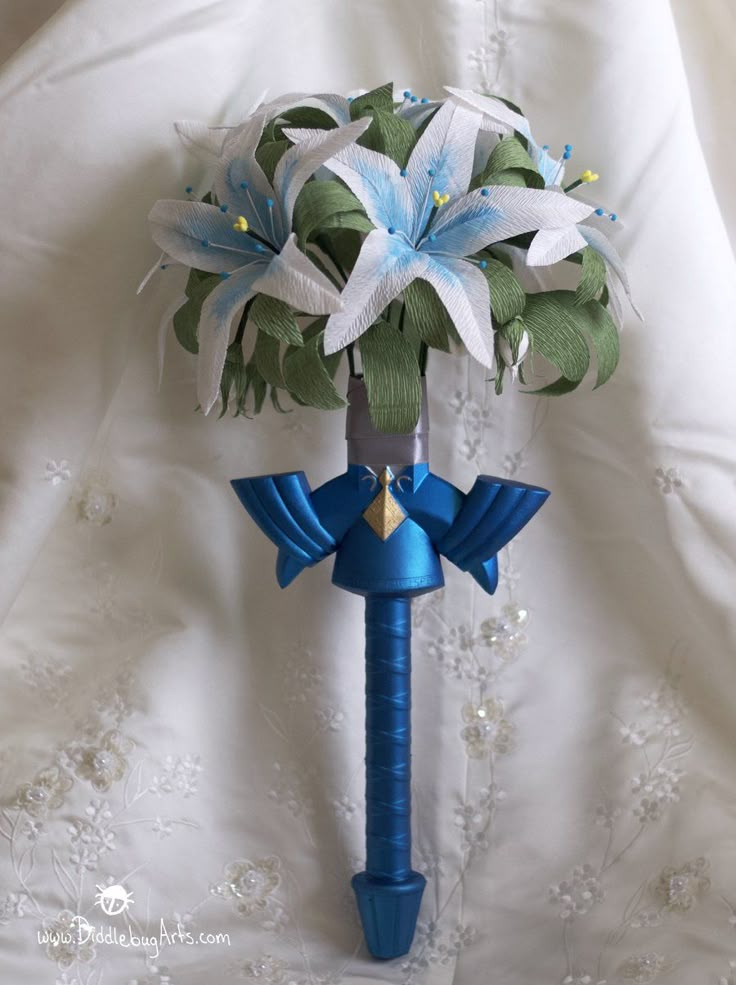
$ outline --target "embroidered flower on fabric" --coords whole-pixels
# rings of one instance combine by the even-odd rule
[[[54,486],[57,486],[63,482],[68,481],[71,477],[71,471],[70,464],[65,458],[58,461],[51,459],[46,464],[44,478]]]
[[[527,644],[528,640],[524,630],[529,620],[529,610],[515,603],[509,603],[503,607],[501,616],[487,619],[480,624],[480,642],[484,645],[493,649],[496,654],[505,662],[510,662],[518,657],[521,650]]]
[[[466,753],[471,758],[483,758],[490,752],[502,754],[508,752],[512,746],[514,727],[505,717],[502,702],[493,698],[488,698],[478,705],[466,702],[462,710],[462,719],[468,724],[460,733],[466,744]]]
[[[212,893],[225,899],[232,900],[237,912],[244,916],[249,916],[258,911],[262,911],[267,908],[271,894],[279,887],[281,881],[280,870],[280,860],[275,856],[270,856],[254,862],[244,859],[233,861],[226,866],[224,871],[225,881],[212,888]]]
[[[341,731],[346,717],[342,711],[331,708],[316,710],[315,716],[317,720],[319,730],[325,732],[337,732]]]
[[[467,438],[461,443],[460,450],[466,459],[466,460],[470,461],[474,460],[482,449],[482,440],[478,438],[471,439]]]
[[[171,835],[173,831],[173,823],[170,819],[157,816],[154,820],[152,831],[158,835],[161,840]]]
[[[653,798],[660,806],[679,802],[681,791],[679,783],[685,772],[679,768],[669,768],[661,765],[648,773],[641,773],[632,780],[632,793],[645,793],[649,799]]]
[[[74,765],[77,776],[90,782],[95,789],[101,792],[107,792],[113,783],[122,779],[127,768],[127,757],[134,747],[134,743],[119,732],[113,729],[104,734],[98,744],[76,747],[70,750],[70,758]]]
[[[268,794],[269,798],[275,802],[284,805],[294,817],[314,815],[314,804],[307,792],[309,785],[315,774],[313,767],[301,770],[291,765],[283,766],[277,762],[273,764],[274,779],[273,784]]]
[[[570,879],[549,887],[549,901],[560,905],[559,914],[562,919],[571,920],[576,916],[587,914],[595,905],[603,900],[605,895],[596,870],[590,865],[586,863],[575,867]]]
[[[518,474],[524,467],[526,463],[525,455],[523,450],[512,453],[508,453],[504,456],[503,463],[503,469],[505,477],[512,478]]]
[[[707,859],[700,857],[692,861],[686,863],[678,868],[670,867],[663,869],[654,887],[654,893],[662,902],[665,910],[673,912],[685,912],[693,908],[703,894],[710,889],[710,880],[708,876],[709,864]]]
[[[646,729],[633,723],[628,725],[622,725],[619,729],[619,733],[624,744],[629,744],[636,747],[641,747],[648,741],[649,735]]]
[[[96,952],[94,945],[85,939],[88,935],[80,933],[80,917],[68,910],[61,910],[54,921],[44,923],[42,937],[47,956],[61,968],[68,968],[76,962],[85,964],[94,960]]]
[[[198,778],[203,769],[199,756],[188,754],[184,756],[167,756],[164,761],[162,771],[152,778],[149,790],[160,797],[168,794],[179,793],[187,798],[196,794],[198,787]]]
[[[615,805],[612,801],[607,800],[597,805],[595,812],[595,823],[600,826],[610,830],[613,828],[616,820],[622,813],[621,809]]]
[[[631,982],[635,985],[650,985],[668,965],[664,955],[654,952],[650,952],[642,955],[632,955],[627,958],[618,969],[619,976],[626,982]]]
[[[333,800],[333,806],[337,819],[351,821],[357,810],[357,806],[347,796],[343,796],[338,800]]]
[[[661,910],[656,909],[646,908],[635,913],[630,922],[631,928],[652,928],[660,926],[663,922]]]
[[[61,807],[64,801],[64,795],[73,785],[73,779],[56,766],[52,766],[44,769],[39,772],[31,783],[27,783],[18,788],[16,806],[35,818],[46,817],[49,811]]]
[[[77,497],[77,510],[79,519],[93,526],[103,526],[110,523],[118,502],[117,496],[110,490],[108,477],[104,473],[93,472],[86,474]]]
[[[679,470],[673,467],[666,469],[659,467],[655,471],[654,484],[665,494],[669,494],[680,488],[684,485]]]
[[[115,833],[108,827],[113,815],[106,801],[93,800],[84,813],[88,816],[74,818],[68,828],[73,849],[69,859],[79,874],[85,870],[94,871],[97,867],[100,856],[115,849]]]
[[[283,961],[268,954],[264,954],[254,960],[244,962],[241,968],[241,977],[256,979],[264,985],[282,985],[286,980],[286,966]]]
[[[23,917],[27,911],[30,903],[30,898],[26,892],[11,892],[0,903],[0,926],[6,926],[14,919]]]

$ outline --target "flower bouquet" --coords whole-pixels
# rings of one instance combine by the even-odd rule
[[[449,88],[441,101],[395,94],[390,83],[351,99],[335,94],[291,94],[256,106],[238,127],[209,127],[189,122],[176,125],[183,142],[207,166],[206,194],[156,202],[149,216],[152,237],[164,253],[156,267],[190,267],[185,293],[172,319],[180,345],[196,355],[199,407],[250,416],[261,412],[267,397],[280,413],[285,399],[324,410],[347,409],[347,471],[312,492],[302,471],[234,480],[233,487],[250,515],[277,547],[276,579],[285,588],[305,569],[334,554],[333,583],[366,598],[366,869],[352,880],[369,950],[378,958],[398,957],[410,948],[425,879],[411,868],[410,779],[410,610],[412,598],[442,586],[442,555],[492,593],[498,581],[497,554],[532,517],[549,495],[543,488],[481,475],[467,495],[430,471],[426,374],[429,352],[466,352],[487,368],[497,394],[508,377],[537,393],[560,396],[578,387],[595,353],[597,387],[611,377],[618,360],[622,297],[630,291],[621,259],[602,229],[618,217],[572,194],[599,177],[588,169],[565,185],[571,145],[556,158],[537,142],[519,108],[500,98]],[[560,262],[577,265],[580,272],[575,290],[527,290],[526,269]],[[346,398],[334,381],[344,355],[349,373]]]

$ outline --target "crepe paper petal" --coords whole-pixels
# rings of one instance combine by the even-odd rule
[[[395,110],[395,114],[411,123],[414,128],[418,129],[425,121],[438,107],[442,105],[442,101],[428,101],[427,103],[417,102],[415,103],[405,100]]]
[[[328,93],[313,94],[293,92],[277,98],[261,106],[260,111],[265,113],[268,119],[273,119],[289,109],[303,105],[313,105],[325,111],[341,126],[351,122],[350,104],[344,96],[338,94]]]
[[[277,248],[281,245],[281,237],[275,234],[274,223],[280,224],[280,205],[274,199],[274,191],[255,156],[262,135],[266,120],[264,113],[259,113],[240,126],[233,129],[225,140],[215,173],[213,187],[219,203],[228,207],[227,216],[243,215],[256,233]],[[267,205],[269,201],[273,202],[272,206]]]
[[[136,290],[136,295],[140,295],[156,272],[160,270],[164,264],[168,265],[167,261],[171,260],[170,259],[165,252],[162,252],[157,260],[147,272]]]
[[[401,237],[389,233],[384,229],[377,229],[368,234],[349,279],[342,293],[343,311],[332,315],[327,323],[324,339],[324,354],[334,353],[361,336],[380,314],[389,302],[398,296],[405,287],[415,279],[422,276],[429,263],[429,259],[413,250]]]
[[[621,257],[605,235],[601,231],[586,224],[582,224],[577,228],[580,234],[588,245],[601,255],[609,268],[615,273],[625,291],[630,304],[640,321],[644,320],[642,314],[633,301],[628,277]]]
[[[484,366],[491,367],[493,360],[493,333],[490,312],[490,294],[487,280],[483,272],[476,266],[462,259],[446,258],[439,262],[433,258],[420,275],[433,286],[447,311],[469,353]]]
[[[549,229],[539,229],[529,248],[526,261],[529,266],[539,266],[553,264],[567,257],[586,246],[586,241],[581,234],[578,226],[574,224],[562,227]]]
[[[364,118],[332,130],[324,130],[300,131],[299,141],[285,153],[277,165],[274,175],[273,186],[277,197],[281,202],[284,228],[290,230],[296,198],[306,182],[316,170],[331,158],[352,144],[366,131],[372,122],[370,118]],[[290,129],[284,129],[284,136],[290,138]]]
[[[249,263],[266,264],[271,254],[247,233],[241,233],[233,229],[232,217],[215,206],[198,202],[184,202],[176,200],[158,200],[148,215],[152,238],[161,249],[188,266],[214,273],[229,273]]]
[[[163,376],[166,343],[169,332],[173,326],[173,319],[175,315],[184,305],[188,303],[189,299],[185,293],[181,293],[167,306],[160,320],[157,341],[157,350],[158,388],[161,388]]]
[[[393,228],[408,234],[413,226],[414,212],[411,197],[406,179],[401,176],[399,167],[384,155],[353,143],[325,163],[330,170],[344,181],[362,203],[370,219],[375,225],[384,229]],[[300,140],[311,131],[289,130],[289,139]]]
[[[533,230],[570,226],[589,215],[592,210],[589,206],[555,192],[507,186],[491,186],[486,189],[477,189],[441,210],[439,219],[432,228],[433,242],[426,237],[420,248],[424,252],[444,252],[457,256],[467,256],[490,244]]]
[[[469,90],[463,90],[445,86],[445,90],[459,103],[481,113],[483,117],[482,128],[500,133],[510,133],[516,130],[528,139],[532,139],[530,127],[525,117],[513,111],[501,101],[491,96],[482,95]]]
[[[254,293],[253,286],[261,271],[261,267],[247,267],[233,273],[209,294],[203,305],[199,328],[199,352],[197,360],[197,395],[204,414],[208,414],[218,398],[223,369],[230,339],[230,331],[234,316],[245,304]]]
[[[340,294],[331,282],[296,246],[296,235],[292,233],[280,253],[275,256],[254,284],[254,290],[285,301],[297,310],[309,314],[327,314],[341,311],[343,306]]]
[[[415,220],[410,236],[414,242],[421,233],[433,208],[432,191],[436,190],[453,198],[466,192],[472,176],[475,142],[478,133],[480,121],[478,114],[448,101],[436,113],[419,139],[409,159],[406,178],[414,204]]]
[[[209,165],[216,164],[222,151],[223,143],[231,127],[221,126],[213,127],[198,121],[183,120],[174,122],[175,129],[185,148],[204,164]]]
[[[544,179],[546,187],[560,186],[564,179],[565,170],[564,161],[554,159],[543,146],[539,146],[534,140],[530,139],[529,153],[536,165],[537,169]]]

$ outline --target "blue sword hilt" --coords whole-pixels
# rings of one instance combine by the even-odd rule
[[[312,492],[302,472],[235,480],[232,484],[248,513],[278,548],[276,571],[279,586],[286,587],[303,571],[334,553],[333,584],[365,597],[366,656],[366,869],[352,879],[368,948],[375,958],[398,958],[410,949],[425,882],[424,877],[411,869],[410,700],[411,652],[411,598],[443,586],[442,555],[476,579],[485,592],[494,593],[498,578],[497,554],[533,516],[549,495],[545,489],[481,475],[467,495],[429,471],[426,393],[418,426],[411,435],[384,435],[372,428],[364,384],[352,378],[349,385],[348,440],[348,470]],[[387,462],[412,462],[395,475]]]

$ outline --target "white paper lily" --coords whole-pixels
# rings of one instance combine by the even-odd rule
[[[416,144],[406,168],[401,169],[387,157],[352,143],[325,164],[341,178],[361,201],[376,229],[369,233],[342,294],[343,310],[330,316],[324,336],[325,353],[336,352],[359,337],[413,280],[422,279],[433,285],[471,355],[488,367],[493,361],[493,339],[488,282],[477,261],[464,259],[491,244],[528,231],[574,223],[588,215],[593,208],[553,192],[504,186],[480,188],[468,193],[480,114],[448,102],[439,109]],[[310,141],[312,131],[285,131],[291,140]],[[451,204],[438,208],[434,195],[451,197]]]
[[[223,275],[223,280],[205,300],[199,325],[199,343],[197,392],[203,411],[208,414],[217,398],[234,316],[254,294],[263,293],[285,301],[298,310],[310,314],[325,314],[341,310],[341,297],[327,277],[298,249],[291,227],[295,200],[306,181],[324,162],[356,140],[371,122],[362,120],[332,130],[311,132],[311,137],[286,152],[277,165],[271,185],[254,156],[267,118],[259,113],[226,135],[216,165],[214,191],[221,206],[161,199],[148,215],[153,239],[166,254],[194,268]]]

